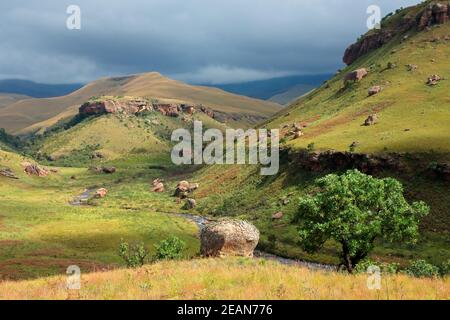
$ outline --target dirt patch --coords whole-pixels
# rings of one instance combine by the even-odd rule
[[[305,132],[305,136],[309,138],[313,138],[321,135],[330,131],[336,127],[347,124],[352,121],[356,118],[368,115],[372,113],[378,113],[395,103],[392,101],[387,101],[389,102],[384,102],[370,107],[366,107],[356,112],[349,114],[345,114],[341,116],[334,117],[328,120],[323,121],[312,128],[310,132]]]
[[[23,243],[23,241],[15,240],[0,240],[0,247],[8,246],[12,246],[19,245]]]

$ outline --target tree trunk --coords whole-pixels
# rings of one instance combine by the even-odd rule
[[[353,272],[353,266],[352,259],[350,255],[349,249],[347,244],[344,240],[342,243],[343,255],[343,263],[349,273],[352,274]]]

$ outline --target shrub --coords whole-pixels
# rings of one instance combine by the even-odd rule
[[[417,260],[411,262],[409,267],[405,270],[408,275],[416,277],[434,277],[439,275],[439,268],[429,263],[424,260]]]
[[[182,254],[186,246],[185,242],[177,237],[173,236],[169,238],[162,241],[157,245],[155,245],[156,251],[154,258],[156,260],[169,260],[180,259],[182,258]]]
[[[369,259],[363,259],[365,260],[359,262],[356,266],[354,270],[355,273],[366,273],[368,268],[371,266],[375,266],[379,267],[382,273],[387,274],[394,274],[398,273],[399,268],[399,264],[395,263],[381,263],[375,262]]]
[[[441,264],[440,268],[438,269],[440,269],[440,273],[442,276],[446,276],[450,274],[450,259],[448,259],[448,260]]]
[[[148,256],[148,252],[142,243],[135,244],[131,245],[126,242],[122,239],[119,248],[119,254],[121,258],[126,262],[127,267],[135,268],[143,266],[145,262],[146,257]]]
[[[309,145],[308,143],[307,150],[309,152],[313,152],[315,149],[315,143],[310,143]]]

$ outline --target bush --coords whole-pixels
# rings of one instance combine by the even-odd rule
[[[162,241],[157,245],[155,245],[156,251],[154,258],[156,260],[169,260],[180,259],[182,258],[182,254],[186,246],[185,242],[178,238],[174,236],[169,238]]]
[[[119,254],[121,258],[126,262],[127,267],[134,268],[140,267],[144,265],[147,255],[148,257],[148,252],[145,247],[143,243],[133,244],[135,245],[130,245],[122,239],[119,248]]]
[[[369,259],[365,259],[357,264],[354,271],[357,273],[366,273],[368,268],[371,266],[375,266],[379,267],[382,273],[385,274],[394,274],[398,273],[399,268],[399,264],[395,263],[381,263],[375,262]]]
[[[424,260],[417,260],[412,262],[411,262],[409,267],[405,270],[407,274],[411,276],[423,278],[424,277],[434,277],[439,275],[439,268],[429,263]]]
[[[448,259],[448,260],[441,264],[440,269],[439,267],[440,271],[441,276],[446,276],[450,274],[450,259]]]

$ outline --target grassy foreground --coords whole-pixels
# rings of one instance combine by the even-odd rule
[[[416,279],[404,275],[382,276],[381,290],[368,290],[366,275],[352,275],[321,271],[313,271],[303,268],[282,265],[275,262],[254,259],[231,258],[223,260],[214,259],[162,262],[132,270],[118,270],[81,275],[81,289],[78,294],[79,299],[219,299],[245,300],[262,299],[367,299],[371,300],[384,299],[394,300],[413,299],[434,299],[442,300],[450,298],[450,279]],[[17,282],[8,281],[0,283],[0,299],[68,299],[65,275],[34,280]]]

